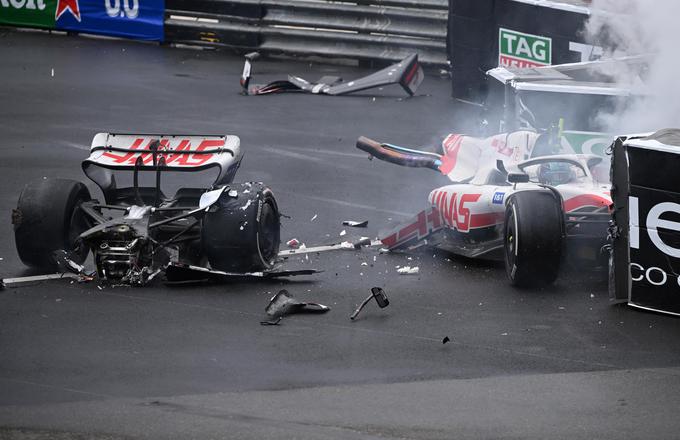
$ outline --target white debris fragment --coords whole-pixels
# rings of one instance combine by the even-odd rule
[[[55,302],[60,302],[63,300],[61,298],[57,298],[56,300],[55,298]]]
[[[373,261],[376,262],[377,260],[377,256],[374,255],[373,257]]]
[[[251,205],[252,201],[253,200],[249,199],[244,206],[241,207],[241,210],[245,210],[244,211]]]
[[[309,220],[313,222],[318,216],[316,213],[311,219],[312,220]]]
[[[54,77],[54,68],[52,68],[51,71],[51,77]]]
[[[367,262],[363,262],[362,261],[361,266],[368,266],[368,263]]]
[[[238,194],[237,190],[233,189],[229,190],[228,193],[227,193],[229,197],[235,198],[239,195]]]
[[[417,266],[412,266],[414,267],[409,266],[405,266],[398,269],[397,272],[402,275],[411,275],[418,274],[419,272],[419,267]]]
[[[505,332],[501,334],[503,336],[507,336],[508,334],[509,333]]]
[[[305,250],[307,248],[305,244],[303,243],[299,245],[299,250]]]
[[[390,252],[389,249],[385,248],[380,248],[379,251],[379,253],[384,254],[384,253],[388,253]]]
[[[354,249],[354,245],[351,243],[347,241],[343,241],[339,246],[343,249]]]
[[[591,293],[590,296],[590,298],[595,298],[595,295]]]
[[[341,236],[347,235],[346,234],[346,230],[342,230],[339,234]]]
[[[240,227],[239,229],[242,231],[243,229],[244,231],[244,228],[248,223],[246,220]]]
[[[103,290],[103,288],[99,285],[97,285],[97,287],[99,290]]]

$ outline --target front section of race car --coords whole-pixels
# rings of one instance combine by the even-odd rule
[[[72,270],[83,271],[82,265],[91,250],[93,254],[98,278],[102,282],[143,285],[168,268],[183,266],[197,266],[230,273],[243,273],[270,269],[278,256],[280,219],[277,205],[271,190],[262,184],[253,182],[238,184],[232,181],[242,158],[239,138],[235,136],[207,136],[114,134],[100,133],[94,137],[89,156],[82,163],[84,173],[98,185],[104,196],[104,203],[92,198],[87,188],[80,182],[62,179],[45,180],[27,185],[20,197],[13,218],[17,248],[20,257],[27,265],[43,269],[52,269],[65,262]],[[217,176],[213,182],[187,186],[189,173],[193,175],[203,170],[215,170]],[[166,175],[180,173],[179,187],[174,194],[165,194],[162,183]],[[131,185],[121,185],[123,175],[132,173]],[[143,176],[151,174],[153,185],[142,185]]]
[[[399,250],[410,249],[427,244],[470,258],[504,259],[510,282],[519,286],[551,283],[556,279],[561,261],[565,255],[593,264],[607,265],[602,250],[606,243],[610,201],[609,183],[599,181],[594,172],[601,164],[603,158],[592,155],[554,155],[534,157],[531,153],[542,148],[539,136],[532,132],[516,132],[482,139],[458,135],[448,135],[443,144],[443,155],[436,157],[431,153],[419,154],[417,150],[373,142],[361,137],[357,146],[377,157],[399,164],[437,169],[456,183],[436,188],[428,196],[429,207],[401,225],[386,232],[381,238],[388,249]]]

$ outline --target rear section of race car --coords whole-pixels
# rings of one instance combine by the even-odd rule
[[[239,138],[234,136],[142,135],[100,133],[94,137],[89,157],[82,162],[83,172],[100,187],[104,197],[104,203],[92,198],[87,188],[80,182],[62,179],[50,179],[29,184],[23,191],[13,215],[16,245],[20,257],[25,264],[46,270],[52,270],[65,261],[76,267],[82,264],[92,250],[99,280],[113,283],[144,284],[171,264],[192,264],[222,271],[241,272],[264,270],[271,268],[278,254],[279,240],[279,212],[272,190],[260,183],[234,183],[233,179],[242,158]],[[210,169],[218,176],[212,181],[189,184],[189,177]],[[164,190],[163,182],[173,180],[178,189],[171,194]],[[151,184],[144,184],[144,175],[150,175]],[[127,186],[120,175],[130,175]]]

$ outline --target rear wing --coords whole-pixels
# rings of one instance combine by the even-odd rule
[[[301,92],[314,94],[337,95],[342,95],[393,84],[399,84],[412,97],[424,78],[424,72],[418,61],[418,55],[414,53],[408,56],[399,62],[385,68],[368,76],[345,82],[340,77],[332,76],[324,76],[315,83],[296,76],[288,75],[288,80],[277,80],[265,85],[249,86],[252,76],[252,62],[260,56],[257,52],[246,54],[244,68],[240,81],[243,95],[260,95],[289,92]]]
[[[91,146],[89,157],[82,162],[82,167],[85,174],[102,188],[105,193],[116,188],[111,170],[147,170],[196,171],[216,167],[220,169],[214,185],[228,183],[233,178],[242,158],[240,147],[240,140],[237,136],[227,135],[188,135],[99,133],[94,136]]]

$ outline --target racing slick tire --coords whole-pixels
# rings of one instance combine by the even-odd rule
[[[524,191],[514,194],[508,202],[505,215],[504,236],[504,249],[506,273],[512,285],[518,287],[536,287],[550,284],[555,281],[558,275],[562,253],[563,217],[560,200],[550,191]]]
[[[89,191],[83,183],[67,179],[44,179],[26,185],[20,195],[17,206],[12,215],[17,251],[22,262],[28,266],[45,270],[57,270],[57,263],[54,257],[54,251],[64,250],[69,254],[69,258],[79,264],[84,262],[89,252],[89,248],[77,240],[80,234],[90,227],[86,214],[79,208],[83,202],[91,200]]]
[[[201,233],[201,246],[213,270],[242,273],[267,270],[273,266],[277,258],[280,244],[280,214],[272,191],[261,183],[246,183],[242,184],[231,184],[205,216]]]

